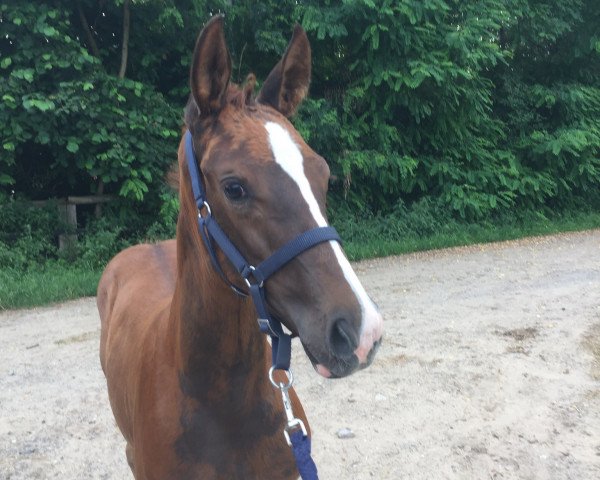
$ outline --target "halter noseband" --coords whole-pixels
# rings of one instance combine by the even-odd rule
[[[227,279],[220,265],[213,244],[214,240],[248,286],[257,314],[260,331],[271,336],[273,369],[289,370],[291,353],[291,343],[292,335],[285,333],[280,322],[272,317],[267,310],[264,283],[270,276],[303,252],[321,243],[333,240],[342,243],[336,229],[329,226],[315,228],[302,233],[278,249],[256,267],[252,266],[232,243],[213,217],[203,188],[201,171],[194,152],[193,141],[190,131],[186,129],[185,138],[185,153],[194,196],[198,211],[198,221],[199,231],[209,254],[213,267],[236,294],[243,296],[249,295]],[[202,209],[206,211],[205,216],[201,214]]]

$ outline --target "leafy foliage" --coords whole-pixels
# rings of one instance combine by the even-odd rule
[[[172,107],[153,86],[126,78],[120,79],[106,71],[99,58],[93,57],[79,41],[69,11],[43,2],[4,2],[0,8],[2,16],[1,67],[6,80],[0,83],[0,135],[3,144],[0,150],[1,183],[11,185],[12,189],[33,198],[96,192],[100,181],[111,191],[136,200],[142,200],[147,192],[159,184],[166,166],[173,161],[179,121],[179,108]]]
[[[292,0],[255,2],[247,0],[62,0],[27,2],[7,0],[0,5],[0,187],[11,198],[37,199],[101,191],[117,194],[123,199],[107,210],[114,228],[102,242],[118,243],[125,238],[154,238],[173,235],[177,198],[163,187],[164,172],[174,159],[181,125],[181,109],[187,99],[189,62],[197,33],[209,16],[224,12],[235,81],[240,83],[250,70],[263,80],[284,50],[295,22],[301,23],[310,36],[313,52],[313,78],[310,96],[293,121],[307,141],[330,162],[333,175],[330,209],[335,220],[352,211],[383,222],[392,238],[407,229],[405,219],[418,230],[427,231],[428,217],[479,220],[520,210],[543,212],[584,203],[600,205],[600,3],[596,0]],[[0,237],[0,260],[19,262],[10,251],[16,244]],[[123,54],[124,9],[131,11],[127,58]],[[32,258],[45,258],[56,254],[29,241]],[[100,264],[105,255],[89,256],[90,264]]]
[[[54,240],[62,224],[58,218],[56,206],[51,204],[44,208],[36,208],[27,202],[9,201],[0,196],[0,248],[0,268],[6,268],[25,269],[32,265],[42,263],[56,255],[56,249]]]
[[[600,6],[597,2],[580,0],[575,2],[516,2],[520,24],[506,31],[505,40],[512,47],[512,62],[500,72],[497,84],[498,96],[496,112],[505,123],[509,134],[508,141],[514,150],[519,181],[517,192],[524,203],[533,208],[539,205],[558,205],[570,201],[574,196],[597,200],[600,181],[600,58],[597,26],[600,21]]]
[[[415,201],[433,195],[463,217],[477,218],[518,205],[539,208],[550,198],[567,198],[598,188],[598,113],[600,66],[595,28],[599,9],[596,2],[482,0],[467,2],[440,0],[366,1],[354,2],[309,2],[303,17],[304,26],[333,47],[336,76],[332,76],[312,89],[333,102],[343,128],[337,146],[328,152],[346,181],[346,192],[355,205],[389,213],[398,200]],[[537,130],[526,117],[540,111],[548,100],[554,104],[552,116],[540,116]],[[317,70],[331,62],[332,55],[317,44]],[[532,69],[547,81],[544,87],[532,82]],[[519,122],[530,131],[516,135]],[[576,48],[580,59],[569,54]],[[533,54],[544,49],[544,55]]]

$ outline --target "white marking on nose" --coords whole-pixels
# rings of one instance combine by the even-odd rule
[[[292,139],[288,131],[278,124],[273,122],[266,122],[265,127],[269,135],[269,141],[275,160],[299,187],[300,191],[308,206],[310,211],[319,227],[324,227],[328,225],[320,209],[304,171],[303,158],[299,148]],[[361,307],[362,317],[359,345],[355,351],[360,363],[365,363],[374,343],[380,339],[382,334],[382,318],[355,273],[337,241],[329,241],[346,280],[356,296]]]

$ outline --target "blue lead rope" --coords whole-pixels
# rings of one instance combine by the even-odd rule
[[[280,322],[272,318],[267,309],[264,287],[264,282],[274,273],[303,252],[323,242],[332,241],[342,242],[334,227],[318,227],[300,234],[277,250],[256,267],[249,264],[223,231],[212,216],[202,183],[201,172],[194,152],[192,136],[188,129],[185,134],[185,149],[187,164],[196,205],[198,210],[198,225],[201,236],[208,252],[213,267],[236,294],[244,296],[249,295],[228,280],[219,263],[213,244],[216,243],[247,284],[257,312],[260,331],[271,336],[273,369],[283,370],[289,373],[292,335],[286,334]],[[311,457],[311,438],[301,429],[288,434],[301,480],[318,480],[316,465]],[[199,214],[206,208],[206,216]],[[291,411],[291,405],[286,405]]]
[[[311,456],[311,440],[309,436],[304,434],[301,429],[290,434],[290,440],[292,444],[292,449],[296,460],[296,464],[302,480],[318,480],[318,475],[316,466]]]

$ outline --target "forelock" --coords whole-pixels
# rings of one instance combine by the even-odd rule
[[[254,74],[249,74],[244,84],[241,88],[237,84],[230,83],[227,90],[225,102],[226,105],[231,105],[238,109],[245,110],[254,110],[256,106],[254,91],[256,83],[256,78]],[[185,125],[191,130],[201,116],[201,112],[192,95],[190,95],[184,111],[184,117]]]

